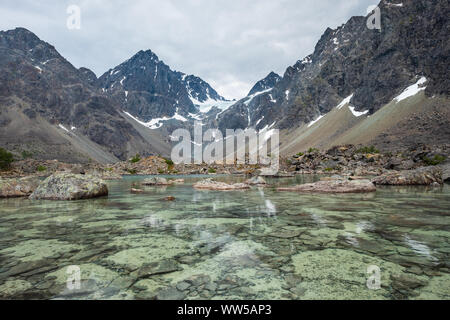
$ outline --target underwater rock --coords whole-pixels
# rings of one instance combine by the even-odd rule
[[[300,192],[323,193],[357,193],[376,192],[376,187],[372,182],[368,180],[356,180],[352,181],[341,179],[337,179],[335,180],[321,181],[314,183],[299,185],[291,187],[286,187],[278,188],[277,191],[289,191]]]
[[[38,199],[47,200],[70,200],[89,199],[108,195],[108,189],[106,183],[102,180],[92,176],[86,175],[81,175],[69,173],[57,173],[45,179],[31,195],[30,199],[34,200]]]
[[[252,186],[257,185],[266,185],[267,183],[263,177],[259,176],[255,177],[254,177],[246,181],[245,183]]]
[[[177,290],[176,288],[171,288],[164,289],[157,293],[157,300],[183,300],[186,298],[186,294]]]
[[[228,191],[233,190],[243,190],[248,189],[250,188],[248,184],[243,183],[229,184],[222,182],[215,181],[211,179],[207,179],[196,183],[192,186],[196,189],[205,190]]]
[[[32,194],[34,190],[38,187],[40,182],[38,178],[30,177],[25,178],[17,179],[0,179],[0,198],[7,198],[26,197]]]
[[[436,182],[436,183],[443,184],[442,169],[438,167],[424,167],[414,170],[405,171],[389,173],[372,179],[372,182],[377,185],[430,185]]]

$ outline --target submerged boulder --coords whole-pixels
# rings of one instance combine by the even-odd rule
[[[388,173],[384,175],[372,179],[372,182],[377,185],[430,185],[434,183],[443,184],[442,169],[438,167],[424,167],[414,170]]]
[[[74,200],[95,198],[108,195],[108,189],[106,183],[101,179],[88,175],[81,175],[69,173],[57,173],[45,179],[31,195],[29,199],[56,200]]]
[[[207,179],[198,182],[192,186],[196,189],[205,190],[230,191],[231,190],[243,190],[248,189],[251,187],[247,184],[243,183],[229,184],[222,182],[215,181],[211,179]]]
[[[32,177],[26,177],[28,178],[12,179],[0,179],[0,198],[7,198],[26,197],[32,194],[34,190],[36,190],[39,185],[40,181],[38,178]]]
[[[266,185],[267,183],[263,177],[259,176],[258,176],[250,179],[245,182],[246,184],[254,186],[255,185]]]
[[[291,187],[282,187],[277,189],[277,191],[285,191],[319,193],[357,193],[376,192],[376,187],[372,182],[368,180],[354,180],[352,181],[344,179],[332,179],[328,180],[324,180],[314,183],[299,185]]]

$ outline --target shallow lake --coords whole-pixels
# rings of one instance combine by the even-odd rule
[[[0,298],[7,299],[311,299],[450,299],[450,184],[439,187],[380,188],[374,194],[334,195],[319,195],[276,192],[273,187],[231,192],[199,191],[192,188],[194,182],[204,178],[200,176],[178,176],[186,179],[186,185],[146,189],[146,194],[130,194],[130,187],[146,177],[126,177],[122,180],[108,182],[110,194],[107,198],[70,202],[32,201],[25,199],[0,200]],[[318,180],[312,176],[299,176],[295,178],[268,180],[271,185],[288,185]],[[225,181],[243,181],[242,177],[216,177]],[[177,200],[169,202],[163,199],[173,195]]]

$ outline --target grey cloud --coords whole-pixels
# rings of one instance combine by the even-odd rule
[[[62,55],[78,67],[86,66],[99,75],[127,59],[141,49],[150,49],[174,69],[199,76],[209,82],[223,95],[229,98],[238,98],[247,93],[251,86],[271,71],[283,74],[286,68],[313,51],[316,42],[327,27],[337,27],[354,15],[365,15],[367,7],[378,2],[373,0],[231,0],[130,0],[74,0],[68,1],[50,0],[44,1],[17,0],[0,3],[0,29],[5,30],[20,26],[28,28],[44,40],[54,45]],[[82,29],[69,31],[66,27],[67,7],[72,4],[80,5],[82,15]]]

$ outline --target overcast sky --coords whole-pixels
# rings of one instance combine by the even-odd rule
[[[172,69],[199,76],[211,84],[219,93],[228,98],[239,98],[245,96],[254,83],[273,71],[283,75],[286,68],[312,52],[316,43],[327,27],[335,28],[355,15],[365,15],[368,5],[378,4],[379,0],[102,0],[3,0],[0,4],[0,30],[6,30],[21,26],[35,33],[43,40],[55,46],[60,53],[77,67],[88,67],[99,76],[129,58],[140,50],[152,49]],[[70,30],[66,27],[67,7],[74,4],[81,8],[81,30]]]

